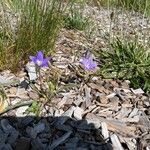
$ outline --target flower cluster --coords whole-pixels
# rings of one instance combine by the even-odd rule
[[[36,65],[39,67],[48,67],[48,63],[51,59],[50,57],[44,58],[44,55],[42,51],[38,51],[36,56],[30,56],[30,60]],[[97,62],[93,60],[92,56],[90,55],[86,55],[86,56],[80,59],[80,62],[83,66],[85,70],[90,71],[95,71],[97,67]]]
[[[30,56],[30,59],[33,63],[39,67],[48,67],[48,62],[49,62],[51,58],[50,57],[44,58],[44,55],[42,51],[39,51],[36,56]]]
[[[80,59],[80,63],[83,65],[84,69],[88,71],[92,71],[96,70],[97,66],[97,62],[93,60],[92,56],[90,54],[88,57],[88,55]]]

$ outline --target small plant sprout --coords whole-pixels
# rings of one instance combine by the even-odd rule
[[[31,56],[29,57],[32,62],[37,66],[35,67],[48,67],[48,62],[49,62],[51,58],[50,57],[44,58],[44,55],[42,51],[39,51],[36,56]]]
[[[90,55],[86,55],[86,56],[80,59],[80,62],[83,66],[85,70],[90,71],[96,71],[97,66],[97,62],[92,59],[94,58]]]

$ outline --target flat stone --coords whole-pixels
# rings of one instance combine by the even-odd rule
[[[16,112],[16,116],[19,117],[25,117],[26,116],[25,112],[28,108],[28,106],[21,106],[23,107],[19,107]]]
[[[135,94],[143,94],[145,92],[140,88],[138,89],[133,90],[135,89],[131,89],[131,91]]]
[[[84,111],[83,109],[77,106],[74,111],[74,116],[77,120],[81,120],[82,119],[82,115]]]
[[[34,64],[35,63],[29,63],[26,65],[26,69],[28,73],[30,81],[31,80],[32,82],[32,80],[36,80],[37,78],[36,68]]]

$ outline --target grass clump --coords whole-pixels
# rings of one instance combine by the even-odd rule
[[[141,12],[141,13],[146,15],[150,15],[150,1],[148,0],[91,0],[93,1],[88,0],[89,2],[94,4],[95,5],[99,7],[100,6],[107,6],[112,7],[110,6],[114,7],[118,7],[116,8],[120,7],[128,10],[132,10],[137,12]]]
[[[18,0],[20,1],[14,0],[10,1],[4,0],[0,2],[0,6],[2,9],[2,14],[0,22],[0,52],[1,56],[0,63],[0,69],[6,68],[14,71],[18,69],[23,64],[27,61],[29,55],[34,54],[39,50],[43,50],[45,54],[50,54],[53,52],[56,39],[60,29],[62,27],[63,17],[63,12],[65,11],[65,7],[63,1],[55,0]],[[8,10],[10,14],[18,14],[18,17],[9,17],[6,12],[7,12]],[[16,22],[14,27],[12,24],[12,20]]]
[[[89,17],[85,17],[84,13],[83,10],[84,12],[85,1],[81,1],[73,0],[70,5],[69,11],[67,15],[66,14],[64,19],[65,23],[65,27],[71,29],[76,29],[82,31],[86,31],[88,27],[89,27],[91,22]]]
[[[100,58],[102,62],[102,66],[100,70],[100,74],[104,77],[107,78],[122,79],[126,79],[130,80],[131,84],[134,88],[138,88],[140,87],[144,89],[146,91],[150,91],[150,51],[145,49],[144,46],[138,44],[138,42],[134,41],[122,41],[118,39],[116,39],[111,45],[111,49],[108,51],[102,51],[98,53],[98,57]]]

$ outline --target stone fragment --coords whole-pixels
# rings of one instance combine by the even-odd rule
[[[32,82],[32,80],[36,80],[37,78],[36,68],[34,63],[29,63],[26,65],[26,69],[28,73],[30,81],[31,80]]]
[[[104,138],[105,139],[109,138],[109,134],[108,130],[107,125],[105,122],[101,122],[102,134]]]
[[[77,120],[81,120],[82,119],[82,115],[84,111],[83,109],[77,106],[74,111],[74,116]]]
[[[28,109],[28,106],[21,106],[23,107],[19,107],[16,111],[16,116],[19,117],[25,117],[26,115],[25,111]]]
[[[143,94],[144,92],[141,88],[137,89],[135,89],[135,90],[131,88],[131,91],[135,94]]]
[[[117,136],[117,135],[114,134],[110,136],[110,137],[114,150],[124,150]]]

